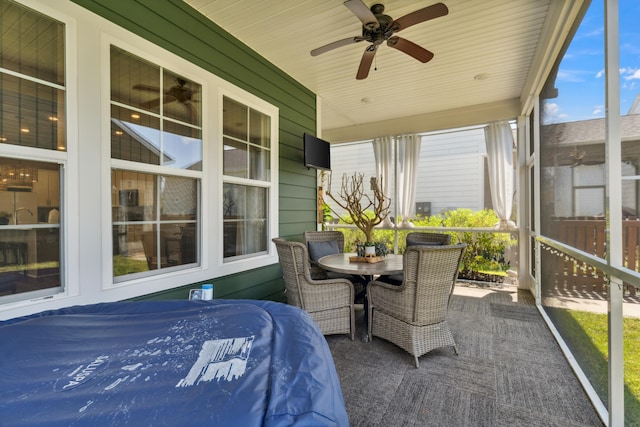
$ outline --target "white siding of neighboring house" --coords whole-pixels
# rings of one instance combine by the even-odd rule
[[[483,168],[486,152],[483,128],[476,128],[442,133],[423,135],[420,156],[416,202],[431,202],[431,214],[438,214],[448,209],[465,208],[480,210],[484,208],[484,177]],[[336,196],[339,191],[343,174],[351,175],[355,172],[364,173],[366,183],[368,178],[375,175],[375,165],[371,141],[358,143],[331,145],[332,191]],[[392,191],[392,212],[395,211],[393,201],[394,195]],[[333,202],[327,198],[328,203],[335,206]],[[368,184],[364,187],[368,191]]]
[[[484,199],[483,158],[486,154],[486,150],[484,138],[484,130],[481,128],[462,131],[428,135],[423,137],[421,151],[416,202],[431,202],[431,214],[437,214],[449,209],[464,208],[475,210],[483,209]]]

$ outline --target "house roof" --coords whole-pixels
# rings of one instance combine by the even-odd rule
[[[557,145],[576,145],[599,144],[603,143],[605,139],[606,122],[604,118],[596,119],[572,122],[560,123],[546,125],[541,127],[542,138],[552,142]],[[621,139],[623,142],[630,141],[640,141],[640,114],[629,115],[621,116],[620,130],[621,134]]]
[[[368,78],[358,81],[355,77],[366,42],[343,46],[317,56],[310,56],[311,50],[332,42],[361,34],[361,23],[342,1],[286,0],[265,3],[252,0],[184,0],[190,5],[317,94],[319,98],[319,125],[323,137],[331,142],[352,141],[403,132],[422,132],[484,123],[501,119],[513,119],[529,108],[532,97],[541,87],[578,12],[583,1],[555,0],[443,0],[449,11],[447,15],[414,25],[396,34],[433,52],[435,56],[430,62],[422,63],[384,44],[379,47]],[[384,13],[396,19],[416,10],[431,5],[436,1],[386,0]],[[377,2],[364,0],[367,7]]]

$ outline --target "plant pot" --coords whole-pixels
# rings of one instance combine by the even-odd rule
[[[372,257],[376,255],[376,251],[375,246],[365,246],[365,257],[368,256],[372,256]]]

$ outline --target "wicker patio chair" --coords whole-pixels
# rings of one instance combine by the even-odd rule
[[[406,239],[406,248],[413,246],[419,246],[421,245],[426,246],[449,245],[451,241],[451,235],[441,233],[419,232],[412,232],[407,234]],[[398,274],[381,276],[378,280],[396,285],[400,285],[403,280],[403,273]]]
[[[337,278],[339,277],[344,278],[348,278],[347,275],[336,276],[340,273],[332,273],[333,277],[327,274],[327,272],[321,268],[315,260],[311,258],[311,253],[313,250],[313,246],[324,243],[336,242],[337,249],[342,254],[344,250],[344,236],[342,232],[338,231],[304,231],[303,236],[304,241],[310,255],[311,271],[311,276],[316,279]]]
[[[407,234],[406,239],[406,246],[425,245],[449,245],[451,241],[451,235],[442,233],[418,232],[412,232]]]
[[[368,284],[367,293],[369,302],[368,313],[369,318],[368,331],[369,337],[378,336],[397,345],[414,356],[416,367],[419,367],[418,357],[436,348],[452,346],[457,355],[457,348],[452,334],[446,320],[449,302],[455,285],[461,260],[466,244],[441,246],[413,246],[408,248],[403,255],[404,280],[400,286],[374,280]]]
[[[301,308],[308,312],[318,325],[324,335],[339,334],[348,334],[353,341],[355,334],[354,301],[354,286],[348,279],[337,279],[313,280],[310,275],[309,258],[306,245],[299,242],[293,242],[278,238],[274,238],[284,279],[288,303]]]

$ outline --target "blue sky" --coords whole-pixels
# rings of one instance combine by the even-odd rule
[[[545,122],[562,122],[603,118],[605,113],[604,64],[604,0],[593,0],[590,7],[581,24],[559,67],[555,86],[558,90],[558,97],[545,101]],[[620,64],[621,114],[626,115],[640,91],[640,27],[637,22],[640,15],[640,0],[620,0]]]

